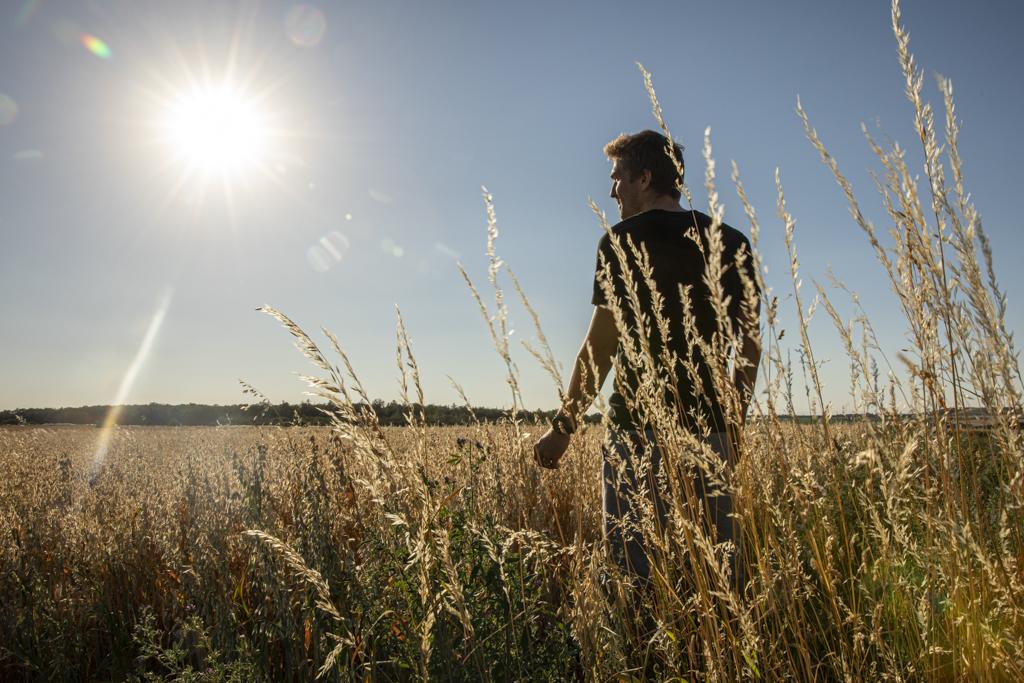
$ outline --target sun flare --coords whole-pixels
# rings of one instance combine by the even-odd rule
[[[164,122],[167,142],[173,155],[188,164],[190,169],[205,174],[232,175],[258,166],[265,160],[270,136],[265,115],[258,103],[238,91],[226,86],[200,88],[184,93],[171,103]]]

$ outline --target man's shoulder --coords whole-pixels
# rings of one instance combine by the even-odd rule
[[[642,223],[639,219],[642,214],[624,219],[610,226],[602,234],[599,240],[599,249],[603,249],[610,248],[610,242],[613,238],[621,242],[622,237],[630,232],[631,228],[634,228]]]
[[[727,242],[732,242],[738,244],[747,244],[749,247],[749,239],[743,232],[727,224],[723,223],[722,226],[722,230]]]
[[[671,226],[685,231],[692,227],[702,232],[710,228],[713,220],[710,216],[696,209],[687,209],[683,211],[667,211],[647,212],[627,218],[611,226],[599,239],[599,248],[610,249],[610,238],[620,239],[627,234],[635,238],[644,239],[645,235],[652,236],[659,233],[661,229]],[[737,249],[745,245],[750,252],[750,241],[744,233],[726,223],[721,223],[721,230],[726,248]],[[647,228],[653,228],[652,232],[648,233]]]
[[[745,244],[749,252],[750,248],[749,240],[743,232],[724,222],[720,225],[723,241],[727,249],[737,249]],[[711,217],[699,211],[693,211],[697,219],[697,224],[699,228],[706,230],[710,228],[712,221]]]
[[[737,241],[739,240],[746,241],[746,236],[739,230],[727,223],[723,221],[720,226],[726,241]],[[694,209],[693,213],[695,217],[697,226],[702,229],[709,229],[713,219],[708,215]]]
[[[641,213],[621,220],[617,223],[613,224],[605,234],[605,236],[612,235],[618,236],[637,226],[644,224],[646,213]]]

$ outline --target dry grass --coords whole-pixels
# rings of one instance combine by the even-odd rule
[[[715,470],[708,452],[661,402],[658,368],[676,359],[652,356],[651,339],[682,333],[712,359],[714,387],[734,424],[742,403],[729,378],[736,333],[723,319],[715,336],[701,339],[691,322],[673,331],[661,315],[624,334],[623,359],[643,380],[633,407],[647,415],[666,454],[672,532],[657,532],[651,511],[636,524],[654,552],[654,589],[636,594],[609,559],[600,534],[600,447],[605,427],[590,427],[575,440],[561,470],[543,473],[532,463],[531,446],[542,427],[524,424],[500,275],[508,274],[526,306],[526,294],[496,254],[497,216],[486,194],[492,306],[466,276],[505,367],[513,407],[504,423],[453,430],[424,424],[418,365],[399,313],[396,352],[410,427],[382,428],[360,404],[369,400],[336,339],[328,337],[340,368],[297,325],[272,309],[319,372],[308,382],[334,409],[331,429],[118,429],[96,479],[88,479],[96,434],[90,429],[10,429],[0,432],[0,596],[0,670],[5,678],[103,678],[395,680],[411,678],[508,679],[1019,680],[1024,677],[1024,472],[1020,423],[1021,378],[983,227],[964,187],[950,83],[940,78],[946,116],[941,143],[894,2],[893,25],[927,175],[921,190],[902,147],[883,148],[867,137],[883,168],[876,182],[889,222],[886,236],[864,217],[851,187],[798,104],[809,140],[835,177],[906,314],[910,350],[894,368],[864,315],[845,321],[831,299],[845,288],[819,289],[810,307],[803,301],[794,223],[778,180],[778,201],[800,325],[798,351],[815,419],[804,425],[794,420],[794,375],[776,324],[778,303],[763,276],[756,245],[760,226],[733,165],[732,179],[751,226],[764,318],[757,319],[753,283],[747,282],[742,333],[760,335],[765,355],[751,419],[739,435],[740,459],[735,470]],[[697,467],[734,495],[749,575],[737,594],[724,555],[737,550],[708,536],[688,505],[687,473]],[[850,400],[864,418],[852,423],[834,421],[823,398],[808,321],[819,307],[833,320],[850,360]],[[716,226],[723,218],[708,136],[704,184]],[[714,226],[705,254],[713,297],[724,262]],[[993,418],[985,434],[960,424],[964,408],[982,408]],[[560,385],[558,365],[540,333],[541,349],[528,349]],[[637,310],[648,272],[622,305]],[[644,72],[656,118],[663,124],[650,75]]]

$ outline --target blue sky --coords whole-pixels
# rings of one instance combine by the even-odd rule
[[[0,6],[0,290],[0,409],[113,402],[162,301],[170,301],[148,354],[124,395],[125,402],[241,402],[240,377],[275,400],[299,400],[304,389],[295,374],[309,369],[278,324],[253,310],[264,303],[277,307],[312,332],[323,326],[336,332],[372,395],[395,399],[394,304],[402,308],[430,403],[457,402],[446,376],[459,380],[475,404],[501,406],[510,402],[501,364],[454,260],[486,290],[484,184],[493,194],[501,233],[498,246],[536,307],[556,356],[568,369],[589,319],[591,279],[600,227],[586,205],[590,195],[614,217],[602,145],[620,132],[656,127],[635,61],[651,70],[669,125],[683,144],[696,207],[704,210],[702,132],[710,125],[727,222],[749,232],[727,174],[734,158],[762,222],[762,246],[771,284],[782,299],[790,292],[772,176],[779,166],[796,227],[807,298],[811,279],[825,281],[828,268],[859,292],[889,351],[900,348],[906,328],[881,270],[793,113],[797,95],[879,226],[885,226],[868,171],[877,168],[859,130],[864,121],[910,148],[913,168],[921,168],[885,2],[677,2],[673,3],[403,2],[239,3],[33,0]],[[1016,210],[1024,145],[1017,125],[1024,95],[1018,73],[1024,51],[1015,34],[1023,14],[1017,4],[906,1],[902,12],[930,99],[940,106],[932,73],[952,77],[963,127],[961,146],[968,185],[995,246],[996,271],[1010,295],[1010,326],[1020,330],[1021,238]],[[272,146],[258,165],[204,180],[161,136],[168,112],[196,81],[225,79],[261,110]],[[812,341],[826,365],[827,398],[842,409],[848,366],[824,312],[812,322]],[[557,391],[527,352],[516,350],[527,406],[550,408]],[[509,285],[514,341],[535,336]],[[81,36],[97,36],[110,50],[106,56],[88,50]]]

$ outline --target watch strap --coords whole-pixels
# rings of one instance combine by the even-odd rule
[[[566,415],[560,411],[552,418],[551,423],[553,430],[558,433],[565,435],[570,435],[574,433],[575,427],[572,420]]]

